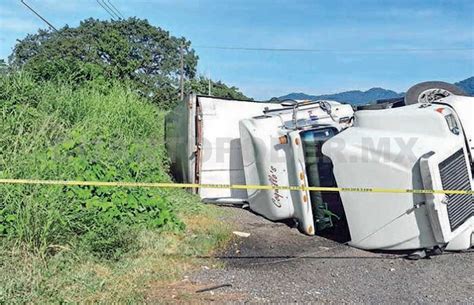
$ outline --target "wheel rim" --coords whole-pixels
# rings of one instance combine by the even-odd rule
[[[448,97],[449,96],[453,94],[449,91],[444,89],[435,88],[434,88],[423,91],[418,97],[418,102],[421,103],[431,103],[442,98]]]

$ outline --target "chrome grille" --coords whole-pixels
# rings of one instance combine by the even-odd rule
[[[470,178],[463,150],[461,149],[439,164],[440,175],[443,189],[446,190],[471,190]],[[474,196],[467,194],[447,194],[447,208],[451,231],[453,231],[462,224],[474,214]]]

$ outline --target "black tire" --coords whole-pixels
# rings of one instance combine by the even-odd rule
[[[404,100],[406,105],[409,105],[419,103],[421,95],[426,91],[432,89],[440,89],[439,94],[435,94],[434,98],[436,99],[445,97],[452,94],[453,95],[467,96],[466,92],[465,92],[460,88],[452,84],[440,81],[426,81],[428,82],[423,82],[413,86],[406,92]]]

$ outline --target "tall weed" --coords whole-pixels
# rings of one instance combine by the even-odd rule
[[[162,112],[119,84],[113,82],[105,93],[102,87],[95,88],[93,83],[78,89],[64,84],[44,83],[40,86],[34,84],[28,75],[19,73],[0,77],[0,107],[1,111],[0,132],[0,178],[108,181],[168,181],[166,160],[162,140]],[[133,247],[133,233],[136,228],[143,227],[153,229],[179,231],[185,227],[177,217],[169,198],[169,193],[160,190],[101,187],[22,186],[0,185],[0,234],[9,241],[43,256],[55,253],[58,249],[80,247],[102,258],[113,258]]]

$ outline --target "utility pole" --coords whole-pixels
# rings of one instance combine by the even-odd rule
[[[209,70],[208,77],[208,96],[211,96],[211,74]]]
[[[183,44],[181,44],[180,49],[180,97],[182,101],[184,98],[184,49]]]

